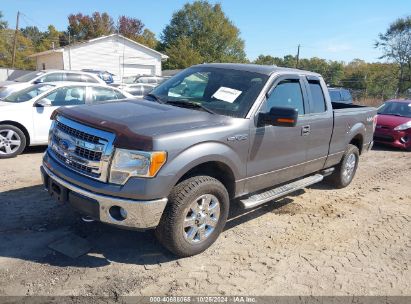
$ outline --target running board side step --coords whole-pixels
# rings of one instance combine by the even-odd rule
[[[265,203],[283,196],[311,185],[319,182],[323,180],[324,176],[321,174],[317,174],[310,176],[276,188],[273,188],[267,191],[253,195],[247,198],[240,200],[240,202],[244,209],[249,209]]]

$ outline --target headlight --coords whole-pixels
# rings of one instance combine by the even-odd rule
[[[116,149],[112,163],[109,181],[112,183],[122,185],[131,177],[154,177],[166,161],[167,155],[165,151],[146,152],[122,149]]]
[[[394,130],[399,131],[405,130],[411,128],[411,121],[407,121],[409,122],[400,125],[394,128]]]

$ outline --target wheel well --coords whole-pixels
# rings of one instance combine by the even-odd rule
[[[357,134],[350,142],[350,144],[354,145],[359,149],[359,153],[361,154],[363,146],[363,138],[361,134]]]
[[[223,163],[215,161],[203,163],[191,169],[180,178],[177,184],[184,180],[193,176],[200,175],[205,175],[210,176],[220,181],[226,188],[229,194],[230,198],[233,198],[235,194],[235,180],[234,175],[230,167]]]
[[[29,134],[27,130],[24,126],[19,123],[12,121],[2,121],[1,120],[0,125],[12,125],[18,128],[23,132],[26,137],[26,146],[29,146],[30,144],[30,138]]]

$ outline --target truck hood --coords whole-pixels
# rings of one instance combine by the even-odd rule
[[[227,119],[225,116],[209,114],[210,113],[195,110],[187,109],[140,99],[135,99],[119,102],[109,103],[68,108],[60,108],[56,110],[57,114],[61,114],[65,117],[89,126],[116,134],[115,146],[121,148],[143,150],[152,150],[153,146],[153,140],[157,137],[163,136],[167,134],[196,129],[217,126],[224,124]]]

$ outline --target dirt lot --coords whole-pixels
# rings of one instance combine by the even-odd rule
[[[160,247],[151,232],[135,232],[121,230],[98,223],[83,223],[70,209],[51,200],[43,190],[38,169],[44,148],[31,150],[18,158],[0,161],[0,294],[11,295],[194,295],[198,294],[218,295],[411,295],[411,154],[383,148],[376,149],[362,157],[357,175],[351,187],[341,190],[334,190],[324,185],[317,185],[276,202],[248,212],[233,208],[226,229],[212,248],[200,255],[191,258],[176,260]],[[92,247],[88,254],[74,259],[49,249],[48,244],[69,234],[74,234],[88,240]]]

